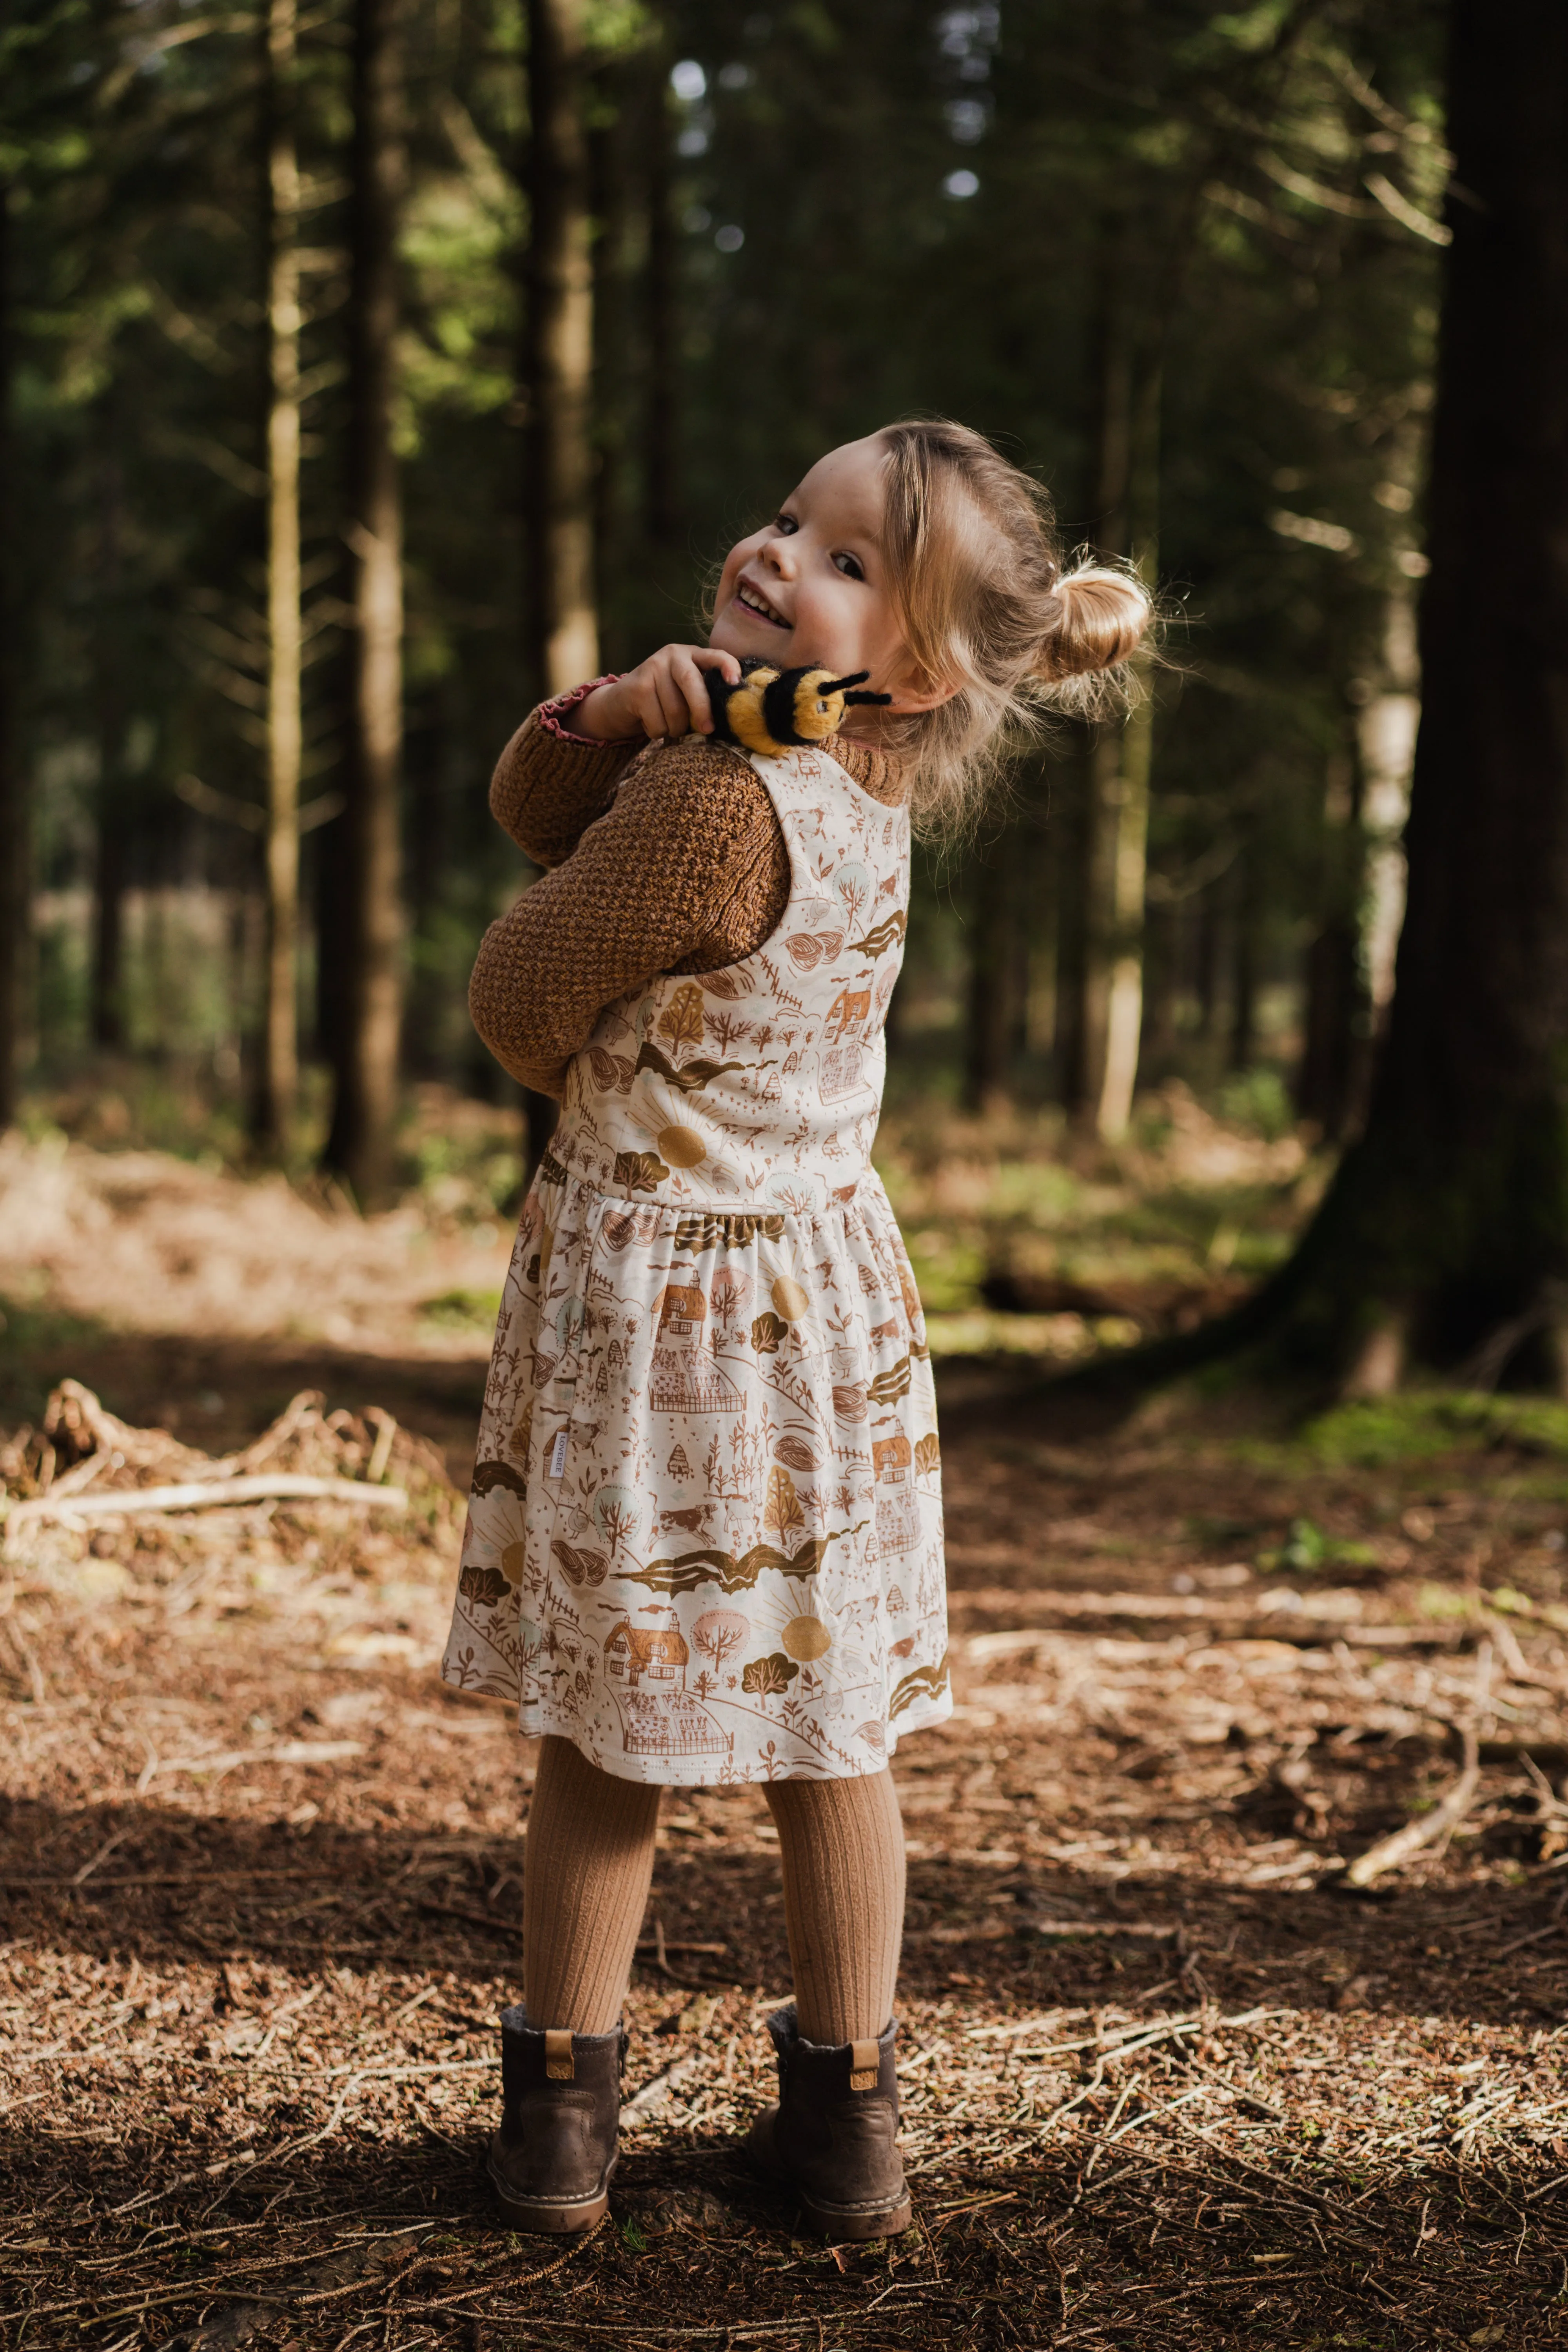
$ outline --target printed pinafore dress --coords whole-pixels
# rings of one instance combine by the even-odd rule
[[[444,1678],[464,1689],[515,1699],[523,1735],[559,1734],[612,1775],[665,1785],[855,1776],[881,1769],[900,1735],[950,1714],[938,1438],[924,1321],[896,1221],[869,1157],[881,1101],[887,1006],[901,960],[909,892],[909,816],[870,800],[825,751],[752,759],[789,847],[791,889],[784,921],[762,949],[731,968],[665,979],[606,1009],[569,1073],[559,1126],[526,1201],[499,1318]]]

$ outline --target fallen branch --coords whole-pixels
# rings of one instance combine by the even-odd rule
[[[1479,1787],[1480,1769],[1479,1742],[1473,1727],[1463,1729],[1464,1759],[1461,1770],[1442,1800],[1426,1814],[1414,1820],[1369,1848],[1347,1868],[1344,1884],[1361,1889],[1454,1829],[1468,1811]]]
[[[950,1926],[906,1931],[903,1940],[906,1946],[1002,1941],[1016,1937],[1060,1938],[1131,1937],[1157,1941],[1173,1941],[1180,1933],[1179,1925],[1137,1920],[1116,1922],[1068,1920],[1036,1920],[1026,1916],[1001,1923],[983,1921],[971,1927]]]
[[[623,2122],[646,2113],[669,2094],[694,2072],[698,2063],[697,2055],[693,2054],[674,2061],[653,2076],[620,2110]]]
[[[1127,1622],[1184,1619],[1195,1637],[1213,1640],[1215,1646],[1242,1639],[1265,1638],[1303,1649],[1342,1641],[1351,1650],[1386,1651],[1421,1649],[1454,1651],[1477,1637],[1479,1628],[1473,1623],[1373,1624],[1314,1610],[1310,1597],[1298,1608],[1266,1609],[1253,1603],[1236,1607],[1199,1598],[1061,1593],[1051,1595],[1047,1606],[1061,1618],[1119,1619]],[[975,1664],[1040,1651],[1079,1631],[1072,1625],[977,1633],[965,1638],[963,1654]],[[1145,1645],[1159,1652],[1183,1638],[1183,1631]],[[975,1695],[984,1700],[984,1685]]]
[[[1520,1591],[1506,1587],[1483,1591],[1480,1597],[1490,1609],[1508,1615],[1512,1615],[1562,1631],[1568,1631],[1568,1608],[1560,1603],[1536,1601]]]
[[[651,1950],[712,1956],[726,1956],[731,1948],[727,1943],[711,1941],[695,1941],[677,1939],[658,1939],[647,1937],[638,1938],[636,1948],[637,1951]]]
[[[271,1473],[134,1489],[105,1490],[57,1496],[52,1493],[14,1505],[6,1516],[5,1528],[7,1549],[22,1526],[48,1520],[69,1521],[89,1517],[153,1515],[275,1499],[347,1502],[363,1507],[407,1508],[406,1489],[353,1479],[285,1473]]]
[[[225,1775],[242,1765],[268,1763],[296,1764],[337,1761],[365,1752],[365,1743],[353,1739],[316,1741],[294,1739],[271,1748],[225,1751],[204,1757],[156,1760],[142,1775],[142,1782],[149,1784],[158,1774],[175,1771],[197,1773],[217,1772]]]
[[[1479,1784],[1480,1755],[1479,1723],[1484,1710],[1489,1682],[1491,1650],[1489,1643],[1478,1653],[1475,1697],[1470,1720],[1458,1727],[1462,1743],[1462,1769],[1445,1795],[1429,1813],[1420,1816],[1373,1845],[1349,1865],[1343,1883],[1363,1889],[1425,1848],[1452,1833],[1474,1801]]]

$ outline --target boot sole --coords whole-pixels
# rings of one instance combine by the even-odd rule
[[[880,2239],[900,2234],[912,2225],[912,2200],[907,2196],[896,2206],[870,2210],[822,2206],[795,2189],[805,2216],[827,2241],[844,2242]]]
[[[595,2197],[575,2202],[527,2200],[517,2198],[490,2169],[488,2174],[501,2218],[516,2230],[531,2234],[579,2234],[595,2226],[608,2212],[608,2172],[605,2176],[605,2187]]]
[[[820,2203],[809,2198],[797,2180],[778,2160],[773,2146],[772,2123],[777,2110],[770,2108],[755,2120],[742,2145],[755,2169],[777,2189],[795,2198],[811,2226],[830,2242],[846,2242],[878,2239],[900,2234],[912,2223],[912,2198],[907,2193],[896,2203],[879,2207],[842,2208]]]

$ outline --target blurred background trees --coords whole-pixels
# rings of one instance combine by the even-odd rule
[[[1278,0],[1237,13],[1180,0],[933,7],[890,0],[721,7],[702,0],[26,0],[0,37],[0,380],[6,385],[0,874],[8,916],[0,985],[0,1096],[155,1066],[275,1157],[326,1162],[368,1201],[395,1179],[399,1090],[420,1079],[505,1097],[465,1017],[476,938],[520,879],[484,805],[495,752],[540,694],[692,630],[707,565],[825,446],[910,409],[952,412],[994,436],[1050,484],[1068,541],[1132,556],[1166,592],[1174,658],[1140,717],[1096,735],[1063,721],[968,843],[929,846],[893,1030],[893,1089],[974,1108],[1048,1103],[1113,1140],[1151,1087],[1235,1087],[1340,1141],[1361,1120],[1404,908],[1401,839],[1417,707],[1414,624],[1446,179],[1437,0]]]

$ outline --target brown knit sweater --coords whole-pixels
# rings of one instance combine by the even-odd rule
[[[469,1009],[478,1033],[507,1070],[531,1088],[560,1097],[569,1061],[586,1043],[604,1007],[663,974],[715,971],[755,952],[777,927],[788,901],[790,865],[771,797],[743,754],[697,735],[647,745],[595,742],[567,732],[572,709],[592,688],[584,687],[532,712],[503,751],[489,788],[495,819],[545,873],[486,931],[470,981]],[[832,755],[871,798],[896,806],[906,797],[907,772],[883,751],[842,735],[831,741]]]

